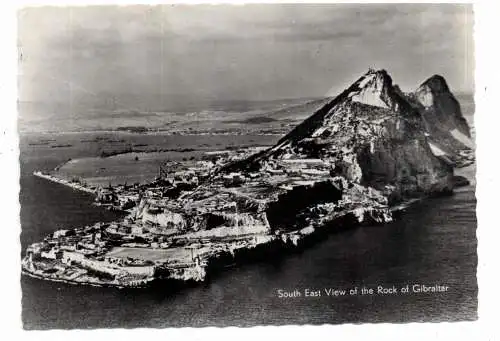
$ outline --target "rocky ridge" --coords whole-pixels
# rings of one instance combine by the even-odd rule
[[[332,174],[344,177],[348,180],[386,192],[391,198],[399,200],[410,197],[451,191],[452,165],[434,153],[429,143],[434,135],[428,134],[429,119],[425,120],[423,113],[417,106],[411,103],[398,87],[393,85],[392,80],[385,70],[370,70],[346,90],[315,113],[285,136],[273,147],[249,159],[228,166],[229,171],[259,169],[269,161],[296,158],[320,158],[331,164]],[[445,107],[439,112],[444,116],[447,111]],[[460,110],[448,113],[455,117]],[[432,105],[424,115],[430,115]]]

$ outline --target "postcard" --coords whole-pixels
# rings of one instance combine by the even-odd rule
[[[18,11],[18,115],[20,192],[22,321],[24,330],[257,326],[476,321],[478,317],[476,182],[474,6],[470,4],[298,4],[207,5],[101,5],[54,7],[24,7]]]

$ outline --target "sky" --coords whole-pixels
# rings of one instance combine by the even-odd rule
[[[433,74],[443,74],[454,92],[472,92],[474,85],[473,8],[466,4],[362,4],[326,4],[262,5],[174,6],[44,7],[23,9],[18,14],[19,72],[19,98],[24,102],[59,103],[82,107],[108,105],[110,99],[142,109],[158,110],[174,102],[193,101],[263,100],[284,98],[317,97],[337,94],[370,68],[385,68],[404,91],[412,90]]]

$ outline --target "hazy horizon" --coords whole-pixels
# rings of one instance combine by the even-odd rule
[[[472,36],[473,14],[471,4],[316,4],[270,5],[222,5],[109,6],[25,8],[19,12],[19,101],[43,104],[52,115],[83,115],[92,110],[109,110],[113,108],[142,111],[205,105],[216,102],[245,101],[264,101],[276,99],[313,98],[337,94],[371,67],[386,69],[403,91],[412,90],[433,74],[443,74],[454,93],[472,93],[474,88],[473,73],[474,60]],[[33,114],[41,119],[51,116],[41,109]]]

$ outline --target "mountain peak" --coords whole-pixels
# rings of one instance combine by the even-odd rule
[[[446,93],[450,92],[449,86],[448,85],[444,77],[440,75],[435,74],[429,78],[420,85],[419,89],[427,87],[428,88],[433,92],[436,93]]]
[[[396,89],[394,88],[392,79],[385,69],[376,70],[370,68],[367,73],[366,73],[353,84],[353,88],[348,95],[351,101],[392,110],[398,111],[401,101],[400,95]]]
[[[384,87],[392,87],[392,79],[385,69],[376,70],[371,68],[356,82],[359,88],[362,89],[368,87],[374,87],[380,89]]]
[[[370,74],[381,75],[388,76],[388,74],[386,70],[384,69],[377,69],[379,70],[370,67],[368,70],[365,74],[366,75],[372,75]]]
[[[425,150],[431,134],[435,143],[450,130],[454,129],[468,137],[470,136],[467,124],[461,116],[458,103],[450,93],[434,92],[448,89],[444,77],[436,75],[428,79],[421,87],[421,92],[406,94],[394,83],[386,70],[370,69],[345,90],[329,101],[278,141],[276,145],[249,158],[229,165],[222,170],[225,172],[246,169],[260,169],[269,161],[293,158],[337,159],[341,161],[338,169],[344,169],[342,163],[351,164],[359,157],[371,157],[378,146],[388,146],[405,145],[410,149],[418,146],[415,154],[426,154],[421,157],[431,158]],[[346,168],[346,172],[341,171],[349,178],[359,177],[359,169]],[[394,154],[403,159],[410,154],[401,153],[395,146]],[[387,161],[376,160],[373,165],[381,165]],[[433,105],[436,99],[440,105]],[[434,167],[435,161],[428,161]],[[374,174],[367,174],[367,180]],[[453,118],[453,124],[448,123]]]
[[[451,132],[455,130],[469,138],[471,138],[470,129],[465,119],[462,114],[459,102],[451,92],[447,83],[444,77],[440,75],[433,75],[420,85],[413,95],[419,105],[424,108],[422,115],[428,131],[434,131],[434,135],[438,135],[436,132],[446,136]],[[448,136],[448,140],[452,141],[454,139]]]

